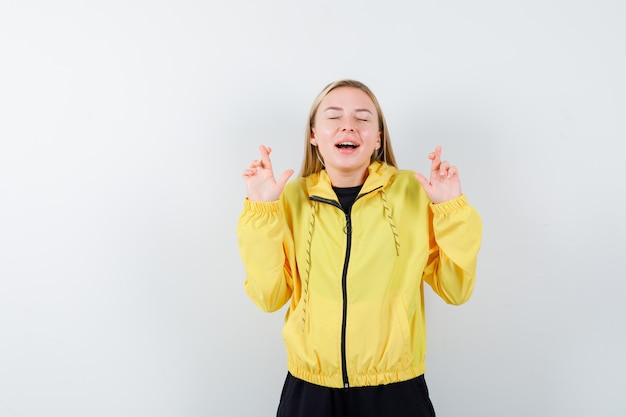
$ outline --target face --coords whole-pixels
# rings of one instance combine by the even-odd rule
[[[367,94],[359,89],[351,87],[341,87],[333,90],[327,94],[321,102],[316,114],[312,131],[311,143],[317,146],[322,157],[327,171],[331,177],[335,173],[364,176],[370,163],[371,156],[380,146],[380,139],[381,133],[379,129],[378,116],[375,105]]]

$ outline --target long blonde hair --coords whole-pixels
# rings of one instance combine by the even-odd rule
[[[397,166],[390,140],[387,125],[381,108],[373,92],[365,85],[358,81],[347,79],[331,82],[322,90],[313,102],[309,115],[305,133],[305,149],[304,156],[300,172],[300,177],[305,177],[313,173],[318,173],[324,168],[316,147],[311,144],[312,129],[315,123],[315,118],[320,104],[327,94],[336,88],[345,87],[349,87],[356,88],[366,93],[372,101],[376,109],[378,116],[379,131],[381,132],[380,141],[380,148],[371,156],[371,162],[377,161],[384,162],[397,168]]]

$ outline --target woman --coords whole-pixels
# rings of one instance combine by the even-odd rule
[[[375,96],[364,83],[343,79],[326,86],[313,103],[306,132],[304,159],[299,179],[286,183],[294,171],[288,169],[276,181],[271,165],[270,148],[260,145],[260,156],[242,173],[248,193],[238,225],[239,248],[246,270],[245,290],[262,311],[276,311],[289,301],[283,332],[288,358],[288,373],[281,397],[277,415],[292,417],[319,416],[435,416],[424,378],[426,344],[423,293],[424,281],[448,303],[457,305],[469,300],[474,287],[476,260],[481,238],[481,220],[462,193],[457,169],[441,159],[441,147],[430,154],[431,166],[430,178],[397,168],[384,116]]]

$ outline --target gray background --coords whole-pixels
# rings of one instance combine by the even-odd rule
[[[429,345],[427,378],[439,416],[626,416],[625,384],[626,352],[624,169],[626,97],[626,7],[622,1],[345,1],[290,2],[286,1],[0,1],[0,417],[73,416],[274,416],[285,373],[285,353],[280,333],[284,312],[262,314],[246,296],[234,230],[245,193],[241,173],[262,143],[272,146],[276,171],[300,167],[306,116],[315,95],[330,81],[346,77],[359,79],[375,90],[387,117],[401,168],[428,171],[427,154],[440,143],[447,158],[459,166],[464,191],[483,217],[484,235],[475,294],[467,305],[451,308],[427,290]]]

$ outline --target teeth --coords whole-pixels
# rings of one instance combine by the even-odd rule
[[[352,142],[342,142],[338,144],[335,146],[344,147],[356,147],[356,145]]]

